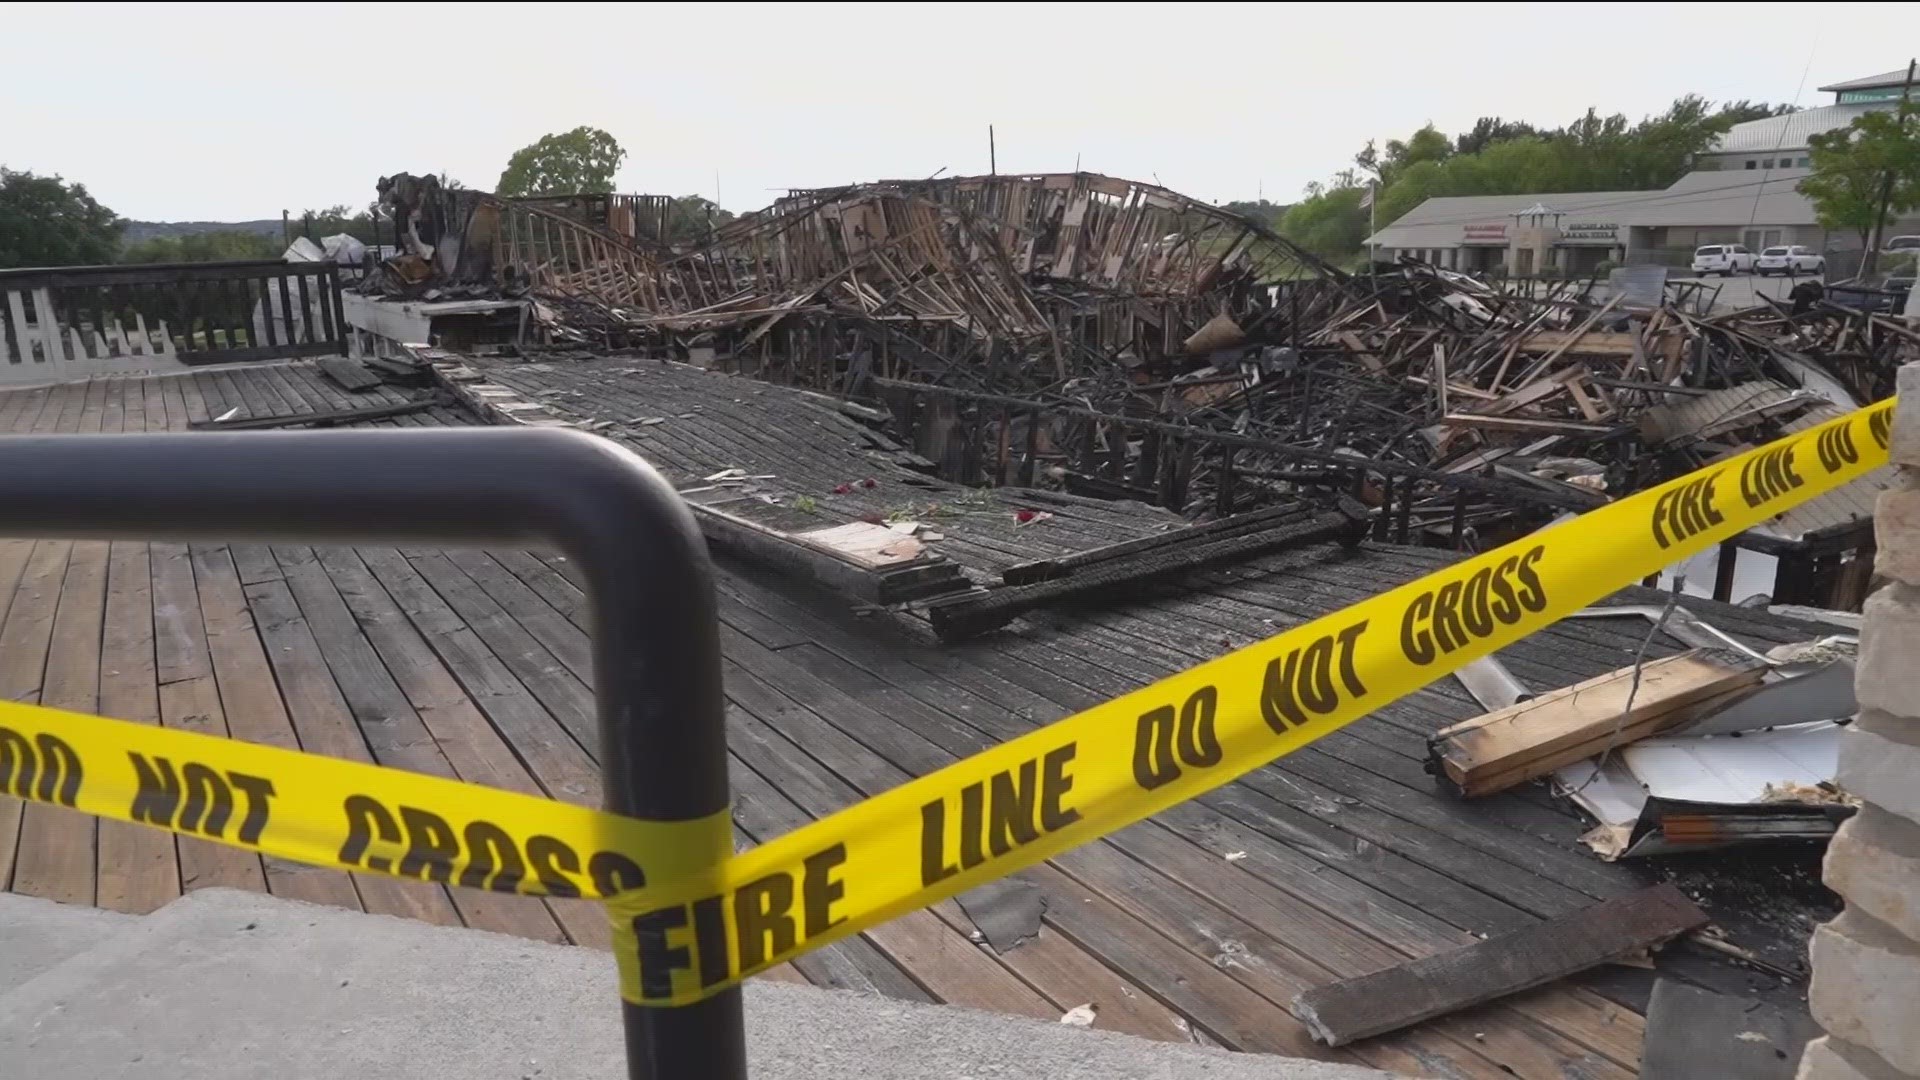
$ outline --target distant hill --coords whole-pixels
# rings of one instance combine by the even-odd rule
[[[192,222],[150,222],[127,220],[122,241],[130,246],[156,237],[174,237],[221,231],[237,231],[280,237],[283,223],[278,219],[264,219],[255,221],[225,222],[196,221]]]

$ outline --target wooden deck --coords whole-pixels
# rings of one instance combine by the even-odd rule
[[[1445,680],[1276,765],[1023,875],[1047,897],[1042,934],[1001,956],[973,942],[970,918],[951,900],[803,958],[770,977],[1049,1018],[1090,1002],[1102,1028],[1272,1053],[1355,1061],[1416,1076],[1620,1080],[1636,1075],[1647,980],[1634,976],[1550,987],[1336,1051],[1315,1045],[1283,1006],[1298,991],[1567,912],[1646,883],[1645,872],[1598,863],[1574,842],[1581,824],[1539,791],[1462,804],[1438,793],[1420,768],[1425,734],[1478,710],[1458,684]],[[561,559],[527,552],[0,541],[0,693],[10,698],[255,740],[593,804],[599,799],[584,599]],[[721,561],[718,572],[736,828],[742,846],[767,839],[950,761],[1438,566],[1443,553],[1322,544],[1145,591],[1122,607],[1080,606],[1040,612],[1009,630],[946,649],[917,640],[894,621],[756,568]],[[0,883],[15,892],[141,913],[191,888],[222,885],[439,922],[604,948],[605,916],[591,903],[516,898],[305,868],[56,808],[0,799]],[[0,393],[0,432],[176,430],[236,407],[246,417],[400,400],[391,388],[349,395],[302,362]],[[1533,688],[1565,685],[1630,660],[1645,624],[1563,626],[1506,651],[1508,665]],[[689,475],[754,464],[690,426],[676,450],[631,437],[640,415],[623,403],[603,430]],[[1805,639],[1809,629],[1713,604],[1708,619],[1758,644]],[[1139,533],[1123,511],[1073,507],[1065,517],[1081,546]],[[1034,557],[996,508],[965,562]],[[1670,969],[1724,989],[1747,985],[1745,976],[1704,960]],[[378,422],[383,426],[474,423],[464,411],[444,409]],[[722,413],[742,383],[700,373],[716,387],[703,414]],[[786,468],[840,476],[790,446]],[[594,413],[583,390],[573,418]]]

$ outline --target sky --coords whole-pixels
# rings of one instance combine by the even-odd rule
[[[1303,186],[1345,167],[1369,138],[1402,137],[1429,122],[1452,135],[1486,114],[1558,127],[1594,106],[1640,119],[1689,91],[1713,99],[1824,104],[1815,86],[1895,69],[1920,50],[1920,4],[1795,5],[1621,4],[877,4],[345,5],[168,3],[119,6],[10,4],[0,38],[0,164],[83,182],[98,200],[129,219],[240,221],[371,199],[380,174],[446,172],[469,186],[491,189],[512,152],[546,134],[588,124],[608,130],[627,151],[617,190],[714,198],[735,212],[761,208],[788,188],[989,171],[988,125],[993,125],[1000,172],[1091,171],[1158,183],[1209,201],[1297,199]]]

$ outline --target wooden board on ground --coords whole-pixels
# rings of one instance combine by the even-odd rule
[[[1636,334],[1622,331],[1588,331],[1579,335],[1569,330],[1536,330],[1526,340],[1522,352],[1542,352],[1565,348],[1568,355],[1606,355],[1623,357],[1632,356]]]
[[[958,565],[926,550],[919,540],[870,523],[860,522],[795,533],[741,515],[765,507],[753,499],[733,499],[720,503],[692,501],[688,502],[709,541],[722,550],[797,571],[830,588],[873,603],[884,604],[967,588],[967,582]]]
[[[381,385],[384,380],[381,375],[368,370],[360,361],[344,357],[325,357],[318,360],[318,365],[327,377],[347,391],[360,391]]]
[[[852,522],[795,534],[795,540],[810,546],[827,548],[862,566],[872,569],[882,569],[911,563],[920,557],[926,547],[910,533],[904,533],[867,522]]]
[[[1444,728],[1428,740],[1433,769],[1470,796],[1490,794],[1546,774],[1607,747],[1646,737],[1703,713],[1687,707],[1709,702],[1720,708],[1758,687],[1766,664],[1752,658],[1720,651],[1697,650],[1643,664],[1637,679],[1631,666]]]
[[[1448,413],[1443,418],[1443,423],[1450,426],[1493,430],[1532,435],[1560,434],[1594,436],[1603,436],[1612,432],[1613,427],[1605,424],[1513,416]]]
[[[1339,1046],[1539,986],[1620,957],[1636,954],[1706,924],[1708,918],[1673,885],[1664,884],[1620,897],[1507,934],[1366,975],[1306,991],[1295,998],[1289,1008],[1323,1043]]]

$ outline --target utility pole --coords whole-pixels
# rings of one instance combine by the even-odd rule
[[[1885,222],[1894,178],[1893,168],[1889,167],[1883,172],[1883,180],[1877,204],[1871,242],[1862,271],[1863,278],[1877,272],[1879,252],[1885,240],[1884,235]],[[1910,59],[1896,117],[1901,117],[1908,104],[1915,74],[1916,60]],[[1900,125],[1904,132],[1905,125],[1903,118]]]
[[[1369,215],[1369,272],[1371,273],[1374,264],[1378,262],[1377,253],[1378,244],[1371,242],[1372,237],[1377,234],[1376,217],[1376,210],[1378,190],[1378,178],[1369,181],[1369,190],[1367,204]]]
[[[997,153],[995,143],[994,129],[992,124],[989,124],[990,175],[997,175]]]

